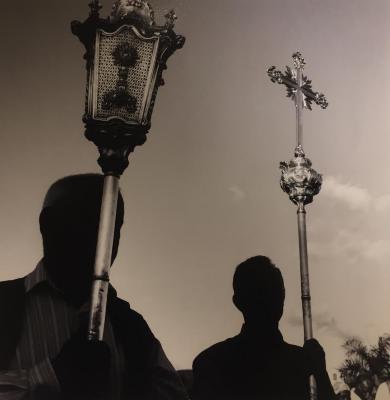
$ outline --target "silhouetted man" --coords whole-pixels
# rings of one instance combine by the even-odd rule
[[[154,336],[141,315],[132,310],[126,302],[118,298],[114,289],[110,287],[108,299],[104,338],[103,342],[90,342],[86,340],[88,315],[103,183],[103,176],[94,173],[63,178],[51,186],[45,198],[40,218],[40,225],[43,241],[44,257],[35,270],[24,278],[0,283],[0,372],[0,400],[23,399],[54,399],[165,400],[183,400],[187,398],[179,377],[165,355],[159,342]],[[124,212],[123,198],[119,195],[112,260],[116,258]]]
[[[234,295],[233,300],[235,305],[243,314],[245,323],[237,336],[211,346],[196,357],[193,364],[194,381],[193,392],[193,400],[300,400],[309,399],[309,375],[314,374],[317,380],[319,400],[335,399],[333,389],[326,371],[324,352],[316,340],[308,341],[303,348],[286,343],[278,328],[279,321],[283,313],[285,290],[282,276],[279,269],[275,267],[267,257],[259,256],[246,260],[237,267],[233,280]]]

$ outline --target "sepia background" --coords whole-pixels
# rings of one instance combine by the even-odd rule
[[[322,192],[308,208],[308,233],[314,332],[326,351],[329,373],[335,372],[345,358],[341,345],[347,336],[357,336],[368,344],[374,344],[378,336],[390,330],[389,260],[390,256],[390,25],[390,2],[379,0],[153,0],[159,18],[172,6],[179,17],[175,30],[188,38],[185,47],[171,58],[165,76],[166,86],[160,89],[148,141],[131,156],[130,166],[120,181],[127,208],[121,246],[111,278],[120,295],[143,314],[176,368],[189,368],[195,355],[209,345],[238,333],[242,322],[240,314],[233,308],[231,283],[235,265],[256,253],[268,255],[283,271],[287,293],[285,311],[281,326],[285,340],[297,344],[303,343],[297,234],[295,209],[279,186],[279,161],[291,159],[295,142],[293,102],[285,98],[285,88],[271,83],[265,72],[269,66],[291,65],[291,54],[299,49],[307,60],[306,73],[313,81],[313,89],[326,93],[330,108],[305,113],[304,147],[315,168],[325,176]],[[67,174],[98,171],[96,146],[84,139],[82,121],[86,77],[82,46],[70,31],[70,20],[87,18],[89,0],[37,0],[33,2],[1,2],[0,121],[0,179],[1,187],[0,228],[1,281],[30,273],[42,255],[38,217],[44,193],[53,181]],[[106,0],[102,13],[107,15],[112,4]]]

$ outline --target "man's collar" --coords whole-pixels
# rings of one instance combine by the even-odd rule
[[[48,276],[46,271],[44,267],[43,260],[40,260],[35,269],[24,278],[24,282],[25,288],[27,293],[33,289],[35,287],[42,282],[49,282]]]
[[[35,268],[32,272],[25,276],[24,280],[24,284],[26,293],[30,292],[35,287],[43,282],[47,282],[50,286],[57,290],[55,285],[49,278],[44,265],[43,259],[41,259]],[[108,295],[108,299],[111,300],[117,297],[117,293],[113,286],[109,283]],[[90,307],[88,302],[87,305],[83,304],[83,309]]]
[[[241,329],[240,337],[245,339],[247,341],[256,341],[266,342],[266,343],[279,345],[284,342],[283,337],[277,326],[271,329],[267,329],[265,325],[263,326],[259,325],[255,326],[245,323],[244,323]]]

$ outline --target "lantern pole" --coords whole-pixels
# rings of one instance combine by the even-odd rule
[[[301,54],[298,52],[293,54],[294,68],[287,67],[284,74],[273,66],[269,68],[267,72],[272,82],[286,85],[287,91],[287,96],[294,100],[296,111],[296,147],[294,153],[294,157],[289,163],[281,162],[282,177],[280,182],[282,190],[289,195],[290,200],[297,205],[297,217],[299,246],[302,308],[303,314],[304,336],[305,341],[313,337],[308,257],[306,222],[306,212],[305,205],[312,202],[314,196],[320,192],[322,181],[322,176],[311,168],[311,162],[305,155],[303,148],[303,112],[304,108],[311,110],[311,105],[313,101],[323,109],[327,107],[328,103],[324,95],[313,91],[310,80],[302,74],[306,63]],[[310,376],[310,400],[317,400],[317,387],[313,376]]]
[[[116,216],[117,203],[119,191],[119,177],[112,175],[105,175],[104,181],[98,235],[95,260],[93,283],[92,287],[90,317],[88,329],[88,340],[103,340],[105,315],[108,289],[109,285],[109,274],[111,265],[112,253],[112,249],[114,237]]]
[[[166,61],[177,49],[182,48],[186,39],[173,31],[176,14],[172,10],[166,15],[165,25],[159,27],[155,22],[153,9],[146,0],[118,0],[114,3],[111,16],[105,19],[100,18],[99,12],[101,8],[98,0],[94,0],[89,4],[90,10],[89,16],[84,22],[72,21],[72,33],[76,35],[86,48],[87,92],[84,118],[86,138],[96,145],[100,154],[98,161],[104,175],[104,179],[91,296],[90,315],[87,338],[92,341],[103,341],[106,309],[110,275],[120,177],[129,165],[128,157],[135,148],[145,143],[147,134],[151,125],[151,118],[158,87],[163,84],[162,73],[166,68]]]

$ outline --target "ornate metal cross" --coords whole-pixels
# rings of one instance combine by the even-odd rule
[[[329,105],[323,93],[315,92],[312,89],[311,80],[302,74],[306,63],[300,52],[295,52],[292,57],[293,58],[294,70],[287,66],[285,74],[284,74],[274,66],[270,67],[267,72],[272,82],[286,85],[287,91],[287,97],[291,98],[294,100],[296,108],[296,121],[297,143],[297,147],[301,145],[302,147],[302,139],[303,127],[302,120],[303,108],[312,109],[311,106],[313,101],[324,109]]]
[[[294,99],[296,110],[296,146],[293,159],[289,162],[281,162],[280,166],[282,173],[280,184],[283,191],[287,193],[291,201],[298,206],[297,210],[300,260],[301,286],[301,294],[303,315],[304,331],[304,339],[307,340],[313,337],[311,310],[311,302],[309,278],[307,246],[306,221],[306,214],[305,205],[311,203],[315,195],[320,192],[322,181],[322,176],[311,168],[312,163],[305,155],[303,148],[303,108],[311,110],[311,106],[313,102],[325,109],[329,105],[324,94],[312,91],[311,81],[307,77],[303,75],[303,70],[306,63],[301,54],[297,52],[293,54],[294,68],[286,67],[286,71],[284,74],[273,66],[269,68],[267,72],[272,82],[286,85],[287,91],[287,97]],[[313,377],[310,378],[310,396],[312,400],[317,399],[317,395],[316,384]]]

